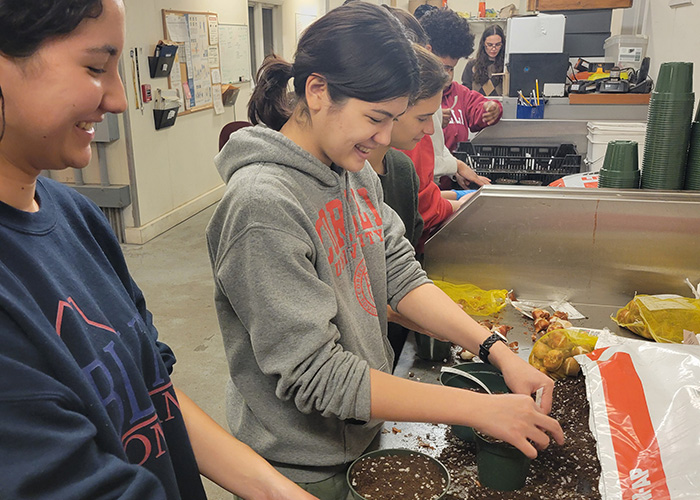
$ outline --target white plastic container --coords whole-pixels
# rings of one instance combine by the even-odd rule
[[[635,69],[639,69],[642,61],[645,56],[648,43],[648,37],[644,35],[615,35],[606,39],[604,43],[605,57],[606,61],[616,63],[619,67],[624,68],[631,67]]]
[[[646,132],[646,123],[642,122],[622,122],[592,121],[587,124],[588,132],[587,136],[588,142],[587,157],[583,163],[582,170],[592,172],[599,171],[602,166],[607,148],[609,142],[615,140],[629,140],[638,142],[638,157],[640,170],[642,165],[644,147]]]

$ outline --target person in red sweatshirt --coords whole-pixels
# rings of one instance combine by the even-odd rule
[[[500,121],[503,111],[502,106],[499,102],[488,99],[478,92],[471,90],[457,82],[452,81],[443,92],[442,106],[443,112],[443,129],[446,145],[450,151],[454,151],[460,142],[468,141],[470,132],[477,132]],[[428,12],[419,20],[430,40],[427,48],[442,60],[450,76],[454,78],[454,69],[460,58],[467,57],[473,52],[474,40],[466,20],[450,9],[444,8]]]

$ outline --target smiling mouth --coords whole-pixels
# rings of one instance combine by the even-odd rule
[[[354,146],[361,152],[365,154],[369,154],[371,150],[370,148],[366,148],[359,145]]]
[[[94,131],[94,122],[86,122],[82,121],[77,123],[76,124],[77,127],[86,131],[90,132]]]

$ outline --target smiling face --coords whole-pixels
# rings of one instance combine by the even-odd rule
[[[368,102],[353,98],[349,98],[342,103],[331,103],[326,91],[314,97],[307,92],[307,98],[311,112],[311,127],[306,133],[300,145],[327,165],[333,163],[346,170],[356,172],[361,170],[373,149],[390,144],[393,121],[407,109],[408,97],[401,97],[378,103]]]
[[[432,97],[418,101],[396,120],[391,135],[391,146],[398,149],[407,150],[412,150],[425,135],[432,135],[434,132],[434,126],[432,116],[439,109],[443,93],[439,93]]]
[[[75,30],[68,35],[47,40],[36,53],[25,59],[12,59],[0,54],[0,83],[5,99],[5,134],[0,144],[0,168],[12,167],[29,176],[37,176],[43,169],[62,169],[68,167],[85,167],[91,159],[91,142],[94,137],[93,124],[102,120],[106,112],[119,113],[126,109],[126,100],[117,67],[124,41],[124,7],[121,0],[103,0],[103,13],[96,19],[85,18]]]
[[[487,37],[484,41],[484,48],[486,53],[491,60],[494,60],[498,55],[502,48],[502,40],[501,36],[497,35],[492,35]]]

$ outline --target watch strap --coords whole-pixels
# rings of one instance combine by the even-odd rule
[[[506,341],[499,333],[493,333],[480,344],[478,356],[485,363],[490,364],[490,361],[488,359],[490,352],[490,348],[498,341],[502,341],[505,345]]]

